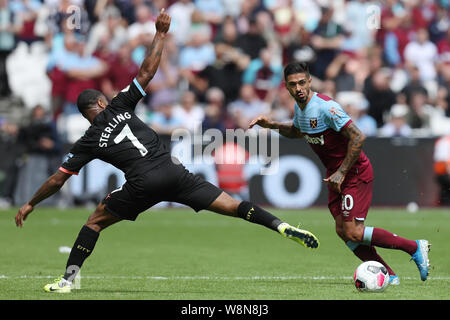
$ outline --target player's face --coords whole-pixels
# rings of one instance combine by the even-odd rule
[[[305,73],[295,73],[297,74],[292,74],[287,77],[285,84],[287,89],[293,98],[299,103],[305,103],[308,99],[310,94],[310,90],[311,78]]]

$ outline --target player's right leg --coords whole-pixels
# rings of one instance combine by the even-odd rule
[[[263,209],[247,201],[240,201],[233,198],[223,191],[211,204],[207,209],[214,212],[221,214],[235,217],[239,217],[247,221],[265,226],[266,227],[279,233],[285,237],[293,240],[308,248],[318,248],[320,244],[318,238],[313,234],[311,232],[294,227],[285,222],[283,222],[275,216]]]
[[[90,215],[89,219],[81,229],[71,251],[66,266],[65,274],[61,278],[57,279],[53,283],[47,284],[44,288],[45,292],[68,293],[71,291],[72,281],[76,276],[85,260],[89,257],[93,250],[97,241],[100,232],[109,226],[117,222],[122,220],[122,219],[111,214],[105,210],[105,204],[100,204],[96,209],[94,213]]]

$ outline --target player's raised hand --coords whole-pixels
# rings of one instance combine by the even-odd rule
[[[18,227],[22,227],[23,225],[23,221],[25,221],[28,215],[33,211],[33,209],[35,208],[28,203],[21,207],[15,217],[16,226]]]
[[[162,8],[159,15],[158,15],[156,23],[156,28],[157,32],[166,33],[168,32],[170,26],[171,20],[170,16],[169,15],[165,13],[165,9],[163,8]]]
[[[259,116],[250,122],[252,123],[249,124],[249,128],[251,128],[256,125],[258,125],[264,128],[270,128],[270,126],[272,122],[267,116],[261,115],[263,116]]]

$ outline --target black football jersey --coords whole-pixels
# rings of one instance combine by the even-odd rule
[[[138,118],[134,112],[137,103],[146,94],[135,78],[130,85],[113,98],[110,104],[94,118],[93,123],[79,140],[73,146],[60,168],[61,171],[71,174],[77,174],[82,167],[93,159],[99,159],[111,164],[124,172],[127,179],[131,174],[135,175],[149,170],[165,161],[170,161],[170,154],[166,147],[161,141],[157,133]]]

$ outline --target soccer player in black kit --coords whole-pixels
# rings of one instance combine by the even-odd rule
[[[86,223],[81,229],[71,251],[67,262],[65,274],[54,282],[45,286],[44,291],[66,293],[71,291],[72,281],[85,260],[92,252],[101,231],[111,225],[124,219],[134,221],[139,214],[161,201],[168,201],[182,203],[198,211],[205,209],[228,216],[239,217],[251,222],[265,226],[309,248],[317,248],[319,244],[318,240],[311,232],[293,227],[259,207],[249,202],[236,200],[217,187],[186,170],[166,149],[157,134],[137,117],[134,112],[135,107],[139,100],[146,95],[145,89],[157,70],[164,45],[164,39],[170,25],[170,18],[163,9],[156,20],[156,33],[146,56],[135,79],[108,104],[106,97],[99,91],[90,89],[84,91],[78,96],[77,104],[80,112],[91,124],[87,131],[74,145],[59,169],[42,185],[30,201],[20,208],[15,218],[16,225],[21,228],[24,221],[38,203],[57,192],[72,175],[76,175],[83,166],[93,159],[100,159],[113,165],[125,173],[126,183],[120,188],[109,193],[89,217]]]

